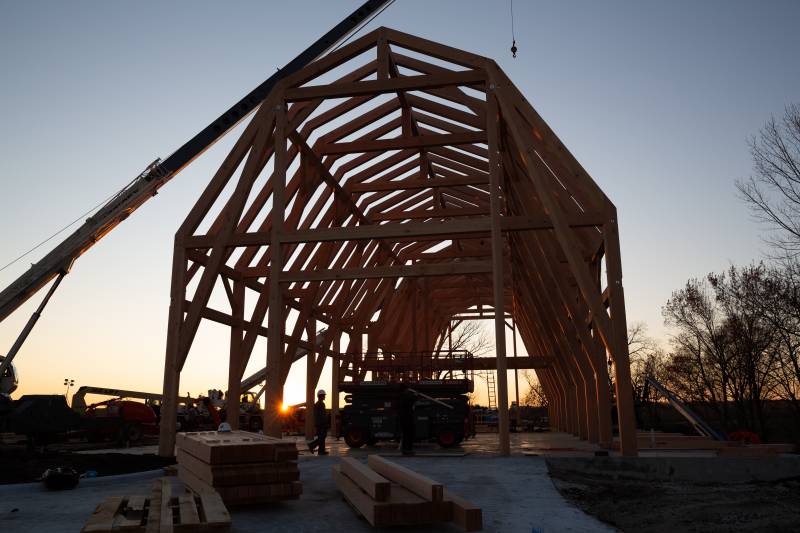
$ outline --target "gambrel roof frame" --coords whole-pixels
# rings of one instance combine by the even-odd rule
[[[439,361],[453,317],[490,308],[494,311],[496,355],[488,365],[498,371],[500,451],[508,454],[507,368],[534,368],[549,400],[552,426],[608,447],[612,443],[611,396],[608,386],[608,366],[613,364],[622,453],[637,453],[616,208],[493,60],[386,28],[376,29],[284,79],[261,105],[176,233],[165,369],[160,452],[170,455],[174,445],[175,409],[181,370],[203,319],[227,325],[231,331],[228,402],[231,423],[238,421],[240,383],[258,337],[267,336],[265,433],[279,435],[278,414],[284,382],[293,362],[305,357],[310,400],[326,359],[333,358],[334,381],[364,379],[368,372],[403,380],[412,369],[420,378],[430,377],[448,365]],[[530,358],[506,358],[505,317],[512,317]],[[426,361],[417,370],[402,365],[403,353]],[[212,306],[214,290],[226,295],[224,310]]]

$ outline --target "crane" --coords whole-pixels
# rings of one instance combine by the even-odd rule
[[[390,5],[395,0],[368,0],[333,28],[312,44],[286,65],[249,93],[165,159],[155,159],[126,186],[101,207],[76,230],[3,290],[0,294],[0,323],[4,320],[50,281],[55,279],[48,292],[25,326],[12,347],[0,364],[0,377],[13,370],[11,363],[40,316],[44,308],[65,275],[69,273],[75,261],[149,199],[156,195],[159,189],[254,110],[261,103],[280,80],[296,72],[326,53],[355,32]]]

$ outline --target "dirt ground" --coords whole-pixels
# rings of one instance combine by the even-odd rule
[[[578,472],[567,472],[560,469],[550,474],[554,484],[563,496],[589,514],[608,524],[626,532],[671,533],[679,531],[714,532],[800,532],[800,478],[768,483],[715,484],[617,479],[608,476],[590,475]]]
[[[55,448],[40,452],[31,452],[26,450],[24,446],[1,446],[0,451],[0,484],[32,482],[36,480],[49,468],[61,466],[68,466],[74,468],[78,473],[82,474],[90,470],[96,471],[98,476],[106,476],[131,473],[152,470],[174,463],[174,459],[165,459],[153,454],[146,454],[138,455],[122,453],[104,453],[82,454],[69,450]]]

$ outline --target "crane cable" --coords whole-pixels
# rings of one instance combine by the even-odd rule
[[[512,46],[510,50],[512,53],[512,57],[516,59],[517,49],[515,38],[514,17],[513,4],[513,0],[510,0],[510,12],[511,24],[512,42]]]
[[[106,204],[130,185],[130,183],[114,193],[60,229],[48,237],[31,248],[0,268],[0,272],[1,272],[13,265],[42,246],[77,223],[89,216],[101,207]]]
[[[0,272],[16,263],[77,223],[107,203],[113,198],[124,190],[127,185],[95,206],[36,245],[0,268]],[[382,8],[365,22],[345,39],[333,48],[330,53],[336,51],[350,40],[379,15],[394,3],[397,0],[391,0]]]

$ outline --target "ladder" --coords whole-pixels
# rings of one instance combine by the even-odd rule
[[[497,409],[497,399],[496,390],[495,373],[492,371],[488,371],[485,376],[484,375],[487,384],[488,404],[488,409]]]

